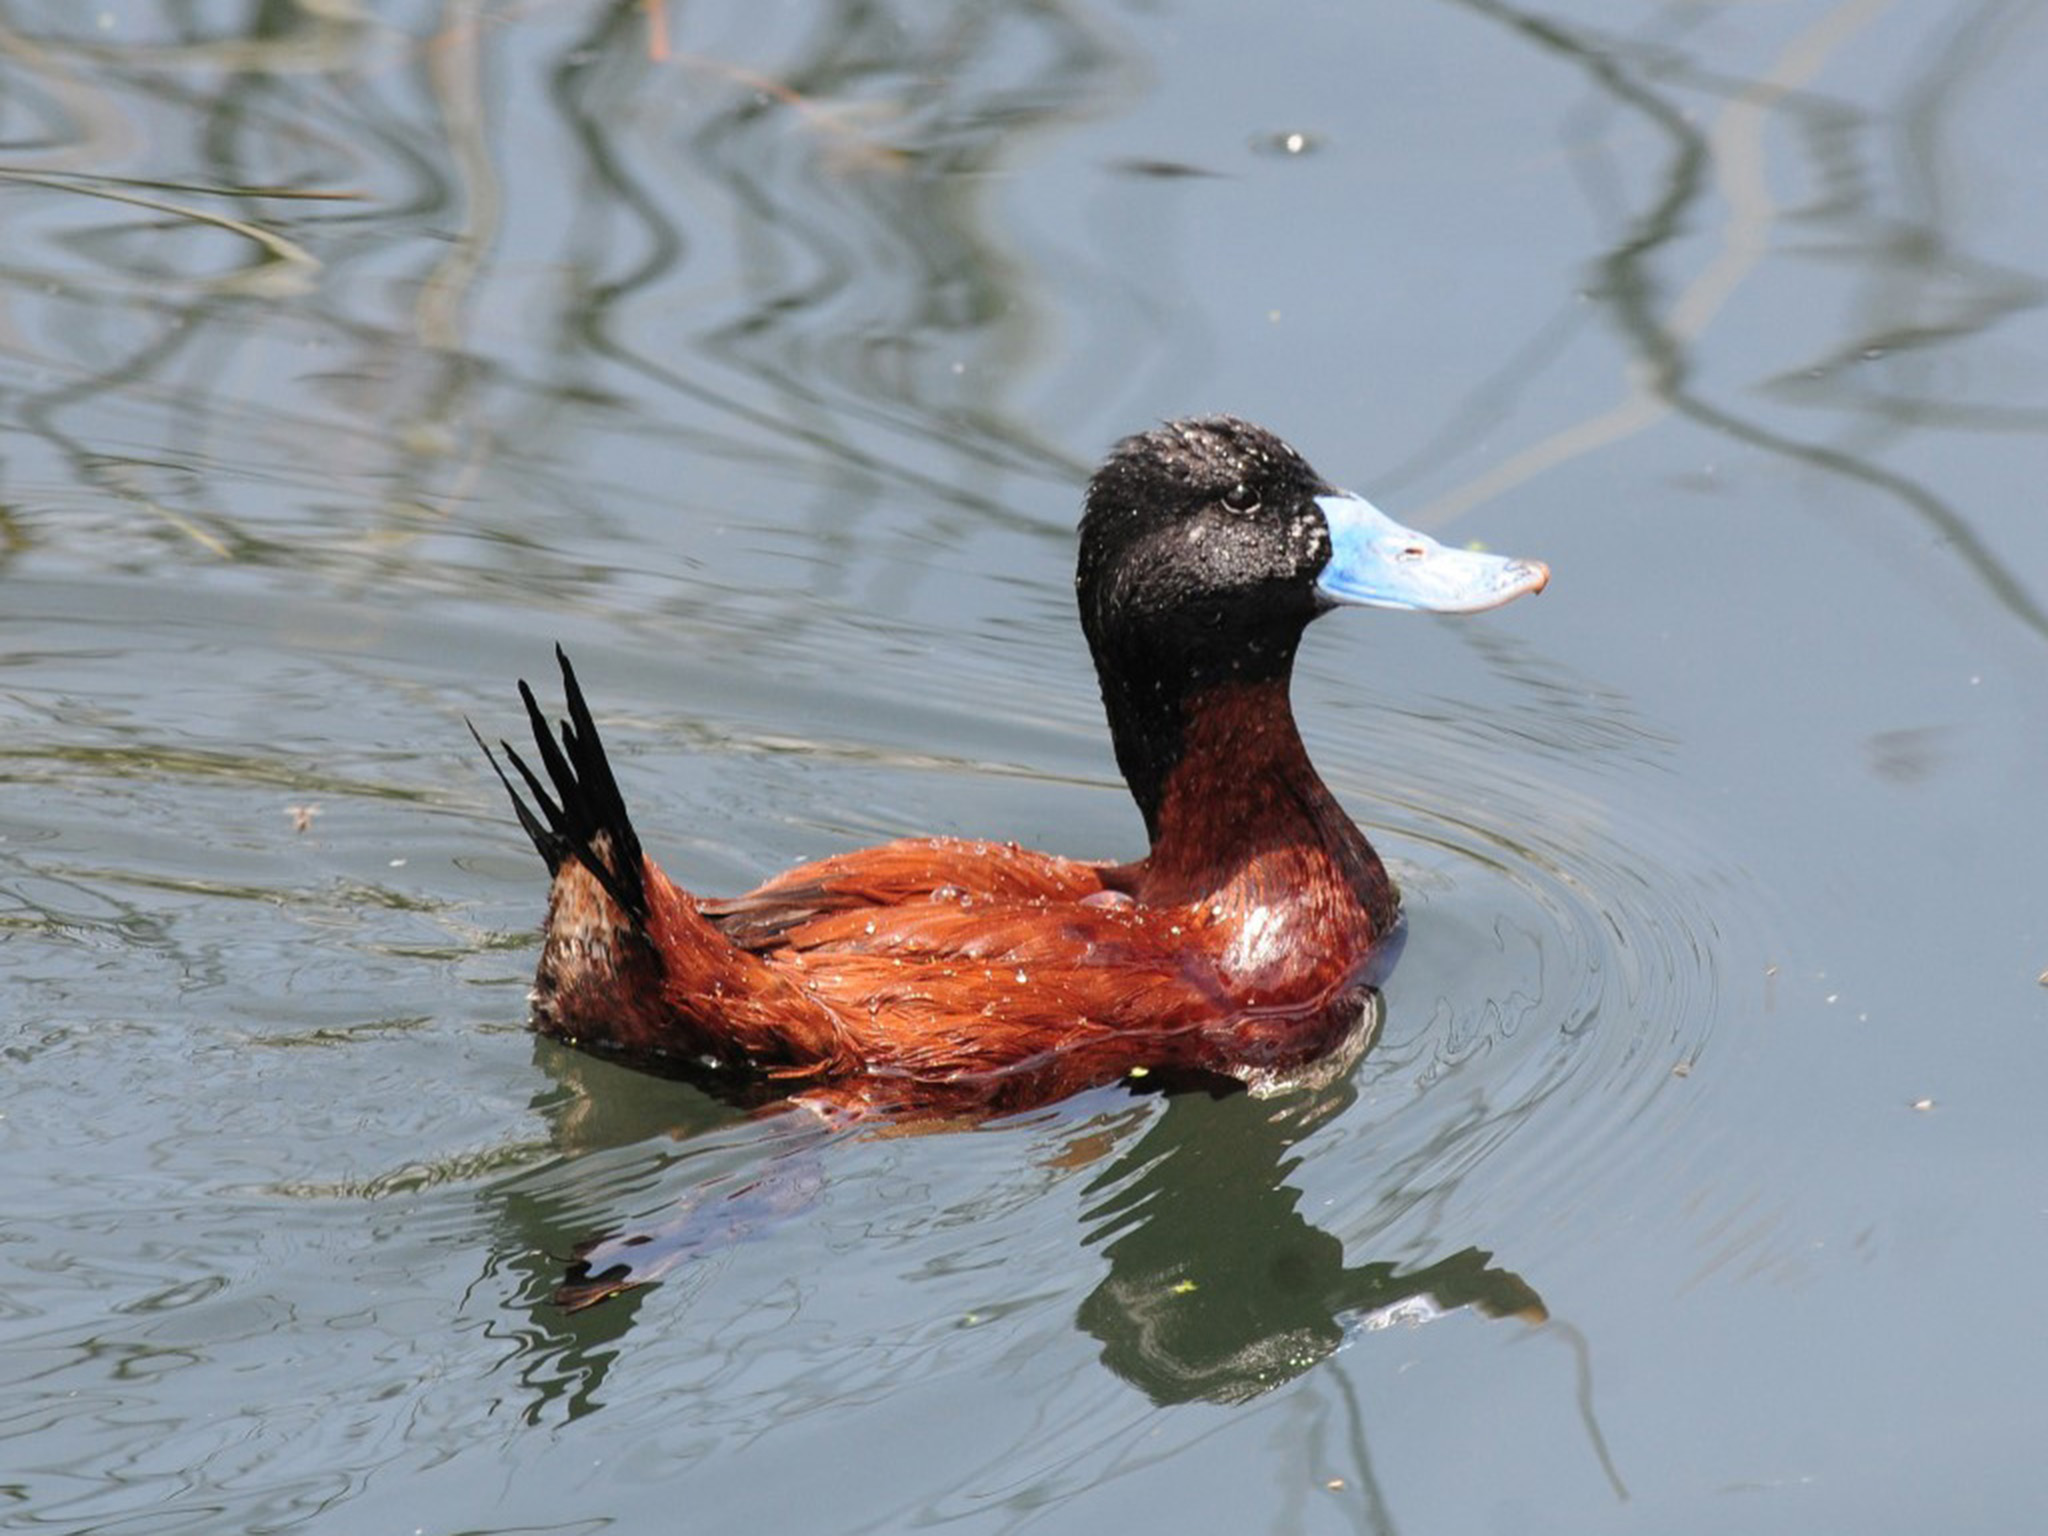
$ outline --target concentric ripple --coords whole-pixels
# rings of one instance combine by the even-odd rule
[[[1519,714],[1457,718],[1393,711],[1391,761],[1366,766],[1343,744],[1318,754],[1338,792],[1367,824],[1403,887],[1409,929],[1405,951],[1387,986],[1383,1034],[1356,1077],[1363,1102],[1333,1133],[1371,1139],[1375,1165],[1396,1171],[1381,1187],[1373,1227],[1436,1211],[1452,1199],[1488,1233],[1493,1215],[1542,1204],[1554,1215],[1586,1198],[1635,1153],[1672,1135],[1694,1097],[1687,1083],[1711,1046],[1736,945],[1730,930],[1754,922],[1759,899],[1740,869],[1716,852],[1708,823],[1654,799],[1670,781],[1656,766],[1667,747],[1618,701],[1554,687],[1528,694]]]

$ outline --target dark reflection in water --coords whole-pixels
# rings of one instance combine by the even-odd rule
[[[1471,1247],[1419,1266],[1380,1261],[1346,1265],[1343,1241],[1304,1218],[1289,1179],[1296,1144],[1355,1103],[1355,1089],[1341,1081],[1264,1100],[1228,1093],[1170,1093],[1144,1133],[1093,1177],[1084,1246],[1100,1247],[1110,1271],[1078,1308],[1077,1325],[1100,1341],[1105,1365],[1158,1402],[1248,1402],[1314,1366],[1349,1340],[1396,1323],[1418,1324],[1467,1305],[1487,1316],[1547,1322],[1542,1299],[1526,1281]],[[688,1278],[689,1266],[807,1214],[830,1178],[830,1146],[859,1134],[974,1134],[966,1125],[829,1128],[803,1110],[734,1110],[684,1084],[645,1079],[539,1040],[536,1055],[559,1084],[538,1106],[555,1120],[559,1145],[577,1155],[668,1139],[686,1157],[685,1143],[724,1131],[739,1133],[732,1165],[703,1177],[661,1219],[595,1237],[602,1217],[563,1197],[574,1165],[523,1176],[491,1194],[511,1246],[502,1259],[521,1275],[531,1331],[519,1370],[537,1417],[559,1400],[571,1419],[598,1408],[604,1378],[652,1283]],[[1114,1150],[1117,1132],[1077,1137],[1066,1160],[1090,1162]],[[641,1190],[672,1159],[640,1163],[634,1187]]]
[[[1078,1323],[1102,1342],[1104,1363],[1159,1402],[1245,1402],[1310,1368],[1362,1329],[1427,1318],[1468,1304],[1487,1316],[1545,1321],[1541,1298],[1518,1274],[1490,1266],[1491,1255],[1471,1247],[1419,1268],[1379,1261],[1346,1266],[1343,1241],[1308,1221],[1298,1209],[1300,1193],[1287,1184],[1292,1146],[1356,1098],[1348,1084],[1338,1084],[1281,1104],[1259,1105],[1185,1094],[1172,1100],[1148,1131],[1090,1185],[1105,1197],[1086,1214],[1098,1223],[1085,1240],[1102,1246],[1111,1271],[1079,1308]]]
[[[555,1299],[579,1249],[586,1247],[607,1217],[584,1207],[575,1197],[575,1182],[551,1165],[494,1187],[487,1197],[508,1240],[498,1262],[524,1278],[520,1292],[528,1321],[515,1361],[519,1381],[531,1394],[526,1417],[538,1423],[558,1402],[565,1417],[578,1418],[600,1407],[602,1385],[648,1293],[628,1287],[614,1288],[609,1306],[568,1309]],[[747,1128],[747,1114],[681,1082],[672,1083],[622,1069],[538,1037],[534,1041],[536,1062],[554,1082],[532,1105],[550,1125],[557,1148],[574,1159],[601,1150],[638,1145],[659,1138],[682,1144],[735,1127]],[[815,1132],[792,1117],[789,1129],[807,1157]],[[772,1164],[774,1136],[749,1134],[763,1163]]]

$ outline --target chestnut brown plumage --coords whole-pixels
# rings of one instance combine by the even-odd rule
[[[1398,894],[1381,861],[1310,764],[1292,715],[1287,684],[1305,625],[1338,602],[1460,609],[1493,605],[1545,584],[1543,566],[1442,549],[1331,487],[1273,434],[1230,417],[1175,422],[1121,442],[1089,486],[1076,589],[1117,755],[1150,833],[1150,852],[1136,863],[1096,863],[959,838],[910,838],[805,864],[736,899],[714,900],[685,892],[642,853],[573,669],[558,649],[568,715],[557,736],[522,683],[545,779],[505,747],[534,807],[491,760],[554,877],[533,998],[536,1028],[579,1045],[759,1080],[834,1108],[1017,1109],[1139,1072],[1273,1082],[1306,1069],[1367,1027],[1373,955],[1399,920]]]

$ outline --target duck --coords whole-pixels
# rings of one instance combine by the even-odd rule
[[[1290,678],[1307,625],[1341,606],[1461,614],[1494,608],[1548,585],[1545,563],[1445,545],[1328,482],[1273,432],[1230,415],[1176,419],[1119,441],[1088,482],[1080,528],[1075,590],[1116,760],[1143,822],[1148,850],[1136,860],[1093,860],[961,836],[908,837],[803,863],[734,898],[685,890],[643,852],[573,666],[557,645],[566,717],[551,726],[531,687],[519,681],[539,768],[500,740],[517,785],[472,723],[470,729],[552,877],[531,1001],[532,1028],[569,1045],[842,1113],[1016,1111],[1121,1081],[1281,1085],[1360,1038],[1403,921],[1397,887],[1381,858],[1311,764],[1290,705]]]

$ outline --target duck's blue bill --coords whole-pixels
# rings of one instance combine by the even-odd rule
[[[1399,524],[1364,499],[1345,493],[1316,498],[1328,525],[1333,553],[1315,585],[1331,603],[1448,613],[1474,612],[1498,606],[1525,594],[1541,591],[1550,578],[1544,563],[1446,547],[1433,538]]]

